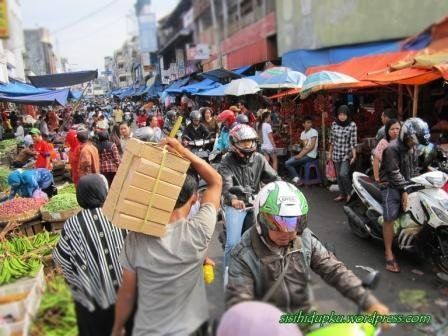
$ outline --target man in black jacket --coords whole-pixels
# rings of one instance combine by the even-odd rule
[[[422,120],[418,118],[412,118],[405,121],[401,129],[399,138],[390,142],[389,146],[384,150],[382,158],[380,170],[380,179],[382,187],[383,203],[383,236],[385,247],[386,270],[397,273],[400,269],[392,251],[392,246],[394,233],[393,222],[399,218],[401,212],[401,208],[406,209],[408,204],[408,197],[407,188],[410,183],[410,179],[416,175],[417,169],[417,157],[415,154],[417,144],[427,144],[429,140],[429,129],[427,124]]]
[[[207,139],[210,137],[210,133],[206,127],[201,123],[200,124],[201,118],[201,113],[197,110],[193,110],[190,115],[191,122],[185,129],[182,135],[183,143],[186,146],[188,143],[188,141],[195,140]]]
[[[223,158],[220,166],[219,171],[223,179],[223,187],[224,207],[226,222],[226,240],[224,256],[224,263],[226,267],[229,261],[231,248],[240,241],[242,233],[243,225],[247,212],[245,209],[249,199],[243,199],[242,195],[236,195],[229,190],[233,187],[238,186],[242,187],[245,191],[246,196],[251,197],[256,195],[259,191],[261,182],[268,183],[280,179],[275,171],[262,154],[256,152],[258,135],[252,127],[244,124],[239,124],[232,128],[229,135],[230,141],[230,151]]]

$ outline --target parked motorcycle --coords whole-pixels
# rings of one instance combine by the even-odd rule
[[[411,179],[413,184],[408,187],[408,207],[395,223],[394,228],[396,235],[396,243],[401,250],[407,250],[415,253],[423,259],[431,258],[443,272],[448,273],[448,194],[441,189],[448,180],[448,174],[435,170]],[[348,218],[348,222],[352,232],[359,237],[365,239],[372,237],[378,239],[382,239],[382,195],[379,185],[372,179],[363,173],[355,172],[353,176],[353,191],[349,203],[344,206],[344,211]]]

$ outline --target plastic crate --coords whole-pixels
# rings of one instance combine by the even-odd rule
[[[45,287],[45,279],[43,267],[34,278],[29,278],[21,279],[11,284],[0,287],[0,297],[5,297],[5,296],[23,293],[29,293],[24,299],[0,305],[0,309],[3,314],[8,315],[8,312],[15,313],[22,311],[28,316],[34,317],[37,312]]]
[[[27,316],[24,317],[24,318],[16,322],[12,323],[1,324],[0,327],[0,336],[28,336],[28,332],[31,325],[31,319]]]

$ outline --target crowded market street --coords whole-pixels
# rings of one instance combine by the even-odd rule
[[[436,0],[376,1],[351,0],[96,0],[0,0],[0,336],[448,336],[448,55],[448,2]]]

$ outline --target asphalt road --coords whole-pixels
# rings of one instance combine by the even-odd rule
[[[378,287],[375,291],[375,295],[394,312],[408,312],[431,314],[433,322],[431,326],[423,329],[414,325],[401,325],[383,333],[385,335],[448,335],[448,283],[443,283],[435,276],[433,264],[420,261],[413,255],[401,253],[397,254],[402,273],[394,274],[384,270],[384,256],[381,242],[359,239],[350,232],[341,203],[336,203],[332,201],[336,195],[326,189],[318,187],[308,187],[302,189],[309,201],[309,226],[320,239],[324,243],[333,250],[337,257],[358,274],[364,274],[359,269],[355,269],[356,265],[369,266],[381,271],[381,279]],[[213,317],[220,317],[224,310],[224,299],[222,273],[222,264],[223,252],[217,236],[223,225],[219,222],[214,238],[207,254],[217,262],[215,270],[215,282],[207,287],[210,312]],[[318,312],[357,313],[357,306],[351,302],[321,280],[319,276],[315,275],[312,281]]]

